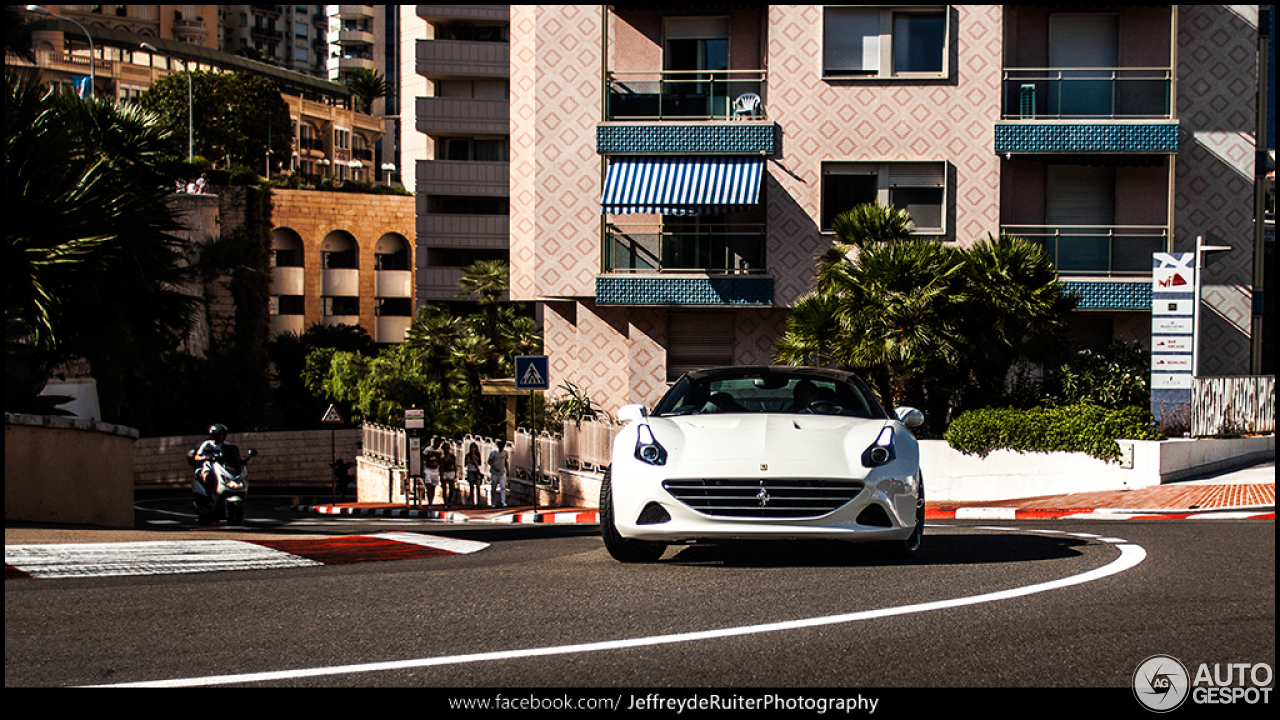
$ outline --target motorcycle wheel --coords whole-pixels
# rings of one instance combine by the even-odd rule
[[[237,502],[235,503],[228,503],[226,507],[227,523],[235,525],[239,525],[243,524],[244,516],[244,509],[242,503]]]

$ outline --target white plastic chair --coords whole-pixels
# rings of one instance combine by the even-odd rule
[[[761,101],[759,95],[752,93],[745,93],[737,97],[733,104],[733,112],[735,117],[745,115],[749,115],[753,117],[757,114]]]

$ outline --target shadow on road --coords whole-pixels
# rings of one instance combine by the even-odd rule
[[[932,534],[926,533],[924,543],[915,557],[907,560],[894,557],[893,548],[872,544],[858,544],[829,541],[751,542],[697,545],[669,549],[662,563],[721,566],[735,568],[748,567],[898,566],[903,565],[932,566],[996,564],[1054,560],[1081,556],[1078,548],[1086,544],[1084,540],[1066,537],[1039,536],[1025,533]]]

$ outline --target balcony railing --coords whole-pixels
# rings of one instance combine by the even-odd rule
[[[1167,119],[1172,117],[1172,72],[1170,68],[1006,68],[1003,72],[1003,119]]]
[[[1168,251],[1169,232],[1167,226],[1074,226],[1006,225],[1001,228],[1002,233],[1021,237],[1042,246],[1061,275],[1116,276],[1150,275],[1152,268],[1152,253]]]
[[[620,226],[611,224],[606,227],[606,271],[620,273],[673,273],[696,272],[716,274],[739,274],[762,273],[766,268],[766,236],[763,224],[726,224],[701,227],[695,230],[675,229],[656,229],[654,225],[638,226]]]
[[[729,119],[760,120],[767,119],[765,96],[766,70],[727,71],[610,72],[607,79],[608,102],[607,119],[613,121],[640,120],[725,120]]]

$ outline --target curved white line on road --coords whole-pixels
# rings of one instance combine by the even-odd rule
[[[1038,584],[960,598],[806,619],[703,631],[569,645],[340,666],[115,684],[108,687],[176,688],[276,681],[335,675],[389,671],[480,662],[499,661],[664,645],[850,623],[873,619],[912,614],[1006,600],[1091,582],[1124,572],[1140,564],[1146,557],[1146,552],[1140,545],[1118,544],[1120,556],[1109,564],[1080,574]]]

